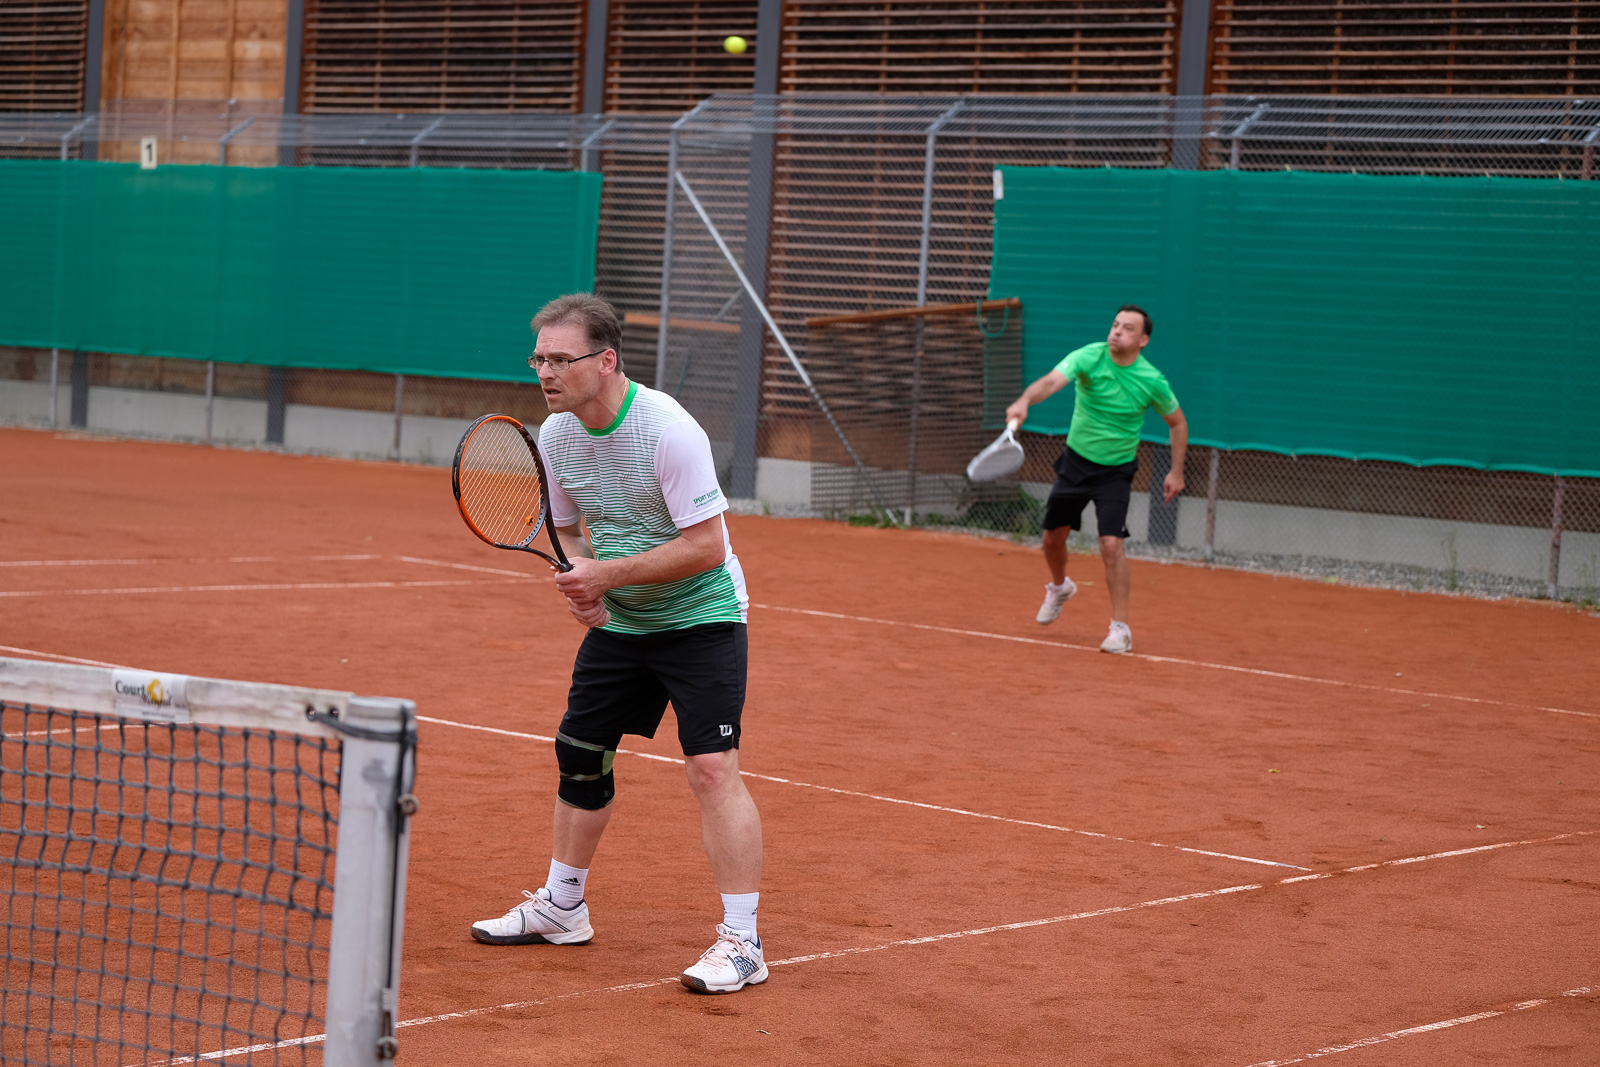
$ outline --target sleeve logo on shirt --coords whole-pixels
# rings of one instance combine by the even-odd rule
[[[715,499],[720,495],[720,488],[710,491],[694,498],[693,502],[694,506],[698,507],[705,503]]]

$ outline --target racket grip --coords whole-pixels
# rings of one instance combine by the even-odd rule
[[[1006,430],[1010,433],[1014,433],[1020,428],[1021,420],[1013,418],[1006,423]]]

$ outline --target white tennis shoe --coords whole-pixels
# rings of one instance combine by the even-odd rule
[[[554,905],[547,888],[542,887],[535,892],[523,891],[524,900],[500,918],[475,922],[471,928],[471,936],[479,942],[500,945],[515,945],[541,943],[563,945],[588,943],[593,937],[586,901],[571,909],[561,909]]]
[[[688,988],[705,993],[732,993],[749,984],[760,984],[768,979],[768,969],[764,962],[764,947],[755,936],[719,923],[716,928],[719,939],[701,956],[699,961],[679,975],[681,982]]]
[[[1100,651],[1108,653],[1121,654],[1130,652],[1132,648],[1131,630],[1126,623],[1113,620],[1110,624],[1108,635],[1100,646]]]
[[[1064,578],[1060,586],[1050,583],[1046,584],[1046,595],[1036,617],[1038,624],[1049,624],[1059,616],[1064,606],[1077,592],[1076,584],[1069,578]]]

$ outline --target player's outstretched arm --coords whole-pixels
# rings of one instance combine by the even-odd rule
[[[606,591],[623,586],[666,583],[688,577],[721,565],[726,557],[722,518],[720,514],[681,530],[677,538],[635,555],[602,561],[577,558],[571,559],[573,570],[555,575],[556,587],[571,600],[580,603],[597,603]]]
[[[1058,392],[1068,384],[1069,379],[1058,370],[1052,370],[1028,386],[1022,395],[1006,409],[1006,418],[1008,422],[1015,420],[1020,424],[1026,421],[1029,408],[1033,405],[1039,403]]]
[[[1163,483],[1164,500],[1169,503],[1186,487],[1183,473],[1188,440],[1188,431],[1187,422],[1181,408],[1175,408],[1172,412],[1161,417],[1169,426],[1169,438],[1171,457],[1170,469]]]

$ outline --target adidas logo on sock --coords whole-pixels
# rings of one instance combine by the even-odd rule
[[[561,880],[560,884],[575,885],[579,885],[578,879],[574,877],[569,877]]]

